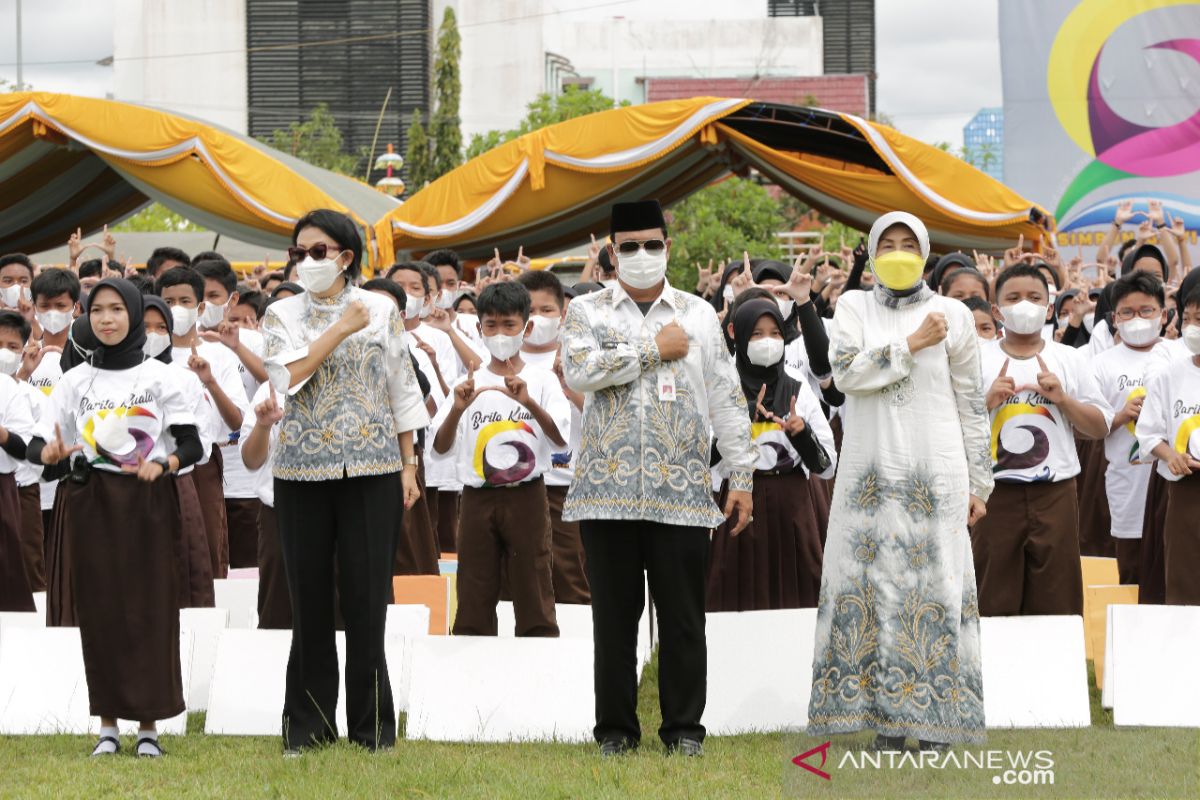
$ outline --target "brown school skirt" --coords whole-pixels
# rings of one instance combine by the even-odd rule
[[[215,607],[215,599],[210,552],[201,506],[191,473],[175,477],[181,522],[176,547],[176,566],[180,608],[199,607]]]
[[[46,591],[45,562],[45,540],[41,507],[41,487],[39,482],[18,489],[21,509],[20,530],[21,544],[27,578],[32,592]]]
[[[92,715],[132,720],[162,720],[184,711],[180,661],[176,551],[180,522],[176,482],[169,479],[146,483],[134,477],[93,470],[85,484],[63,481],[59,490],[67,503],[66,536],[70,541],[72,588],[75,599]]]
[[[211,570],[214,578],[227,578],[229,565],[229,540],[224,498],[223,477],[223,458],[220,448],[215,445],[211,448],[211,457],[206,464],[196,465],[191,473],[200,502],[200,509],[203,515],[210,556]]]
[[[1200,474],[1193,474],[1170,483],[1164,534],[1164,549],[1166,573],[1165,602],[1171,605],[1200,605],[1200,517]]]
[[[432,524],[426,498],[426,489],[424,481],[424,463],[422,458],[417,470],[417,479],[419,495],[415,504],[400,515],[393,569],[393,575],[439,575],[437,536]],[[398,475],[396,490],[402,493],[402,486]]]
[[[258,521],[260,501],[256,498],[226,498],[225,503],[229,545],[229,568],[251,568],[257,565],[258,539]]]
[[[1079,511],[1079,547],[1081,556],[1116,557],[1116,544],[1111,534],[1111,519],[1105,484],[1105,475],[1108,464],[1105,454],[1103,440],[1087,440],[1076,438],[1076,445],[1081,471],[1076,480],[1077,496]]]
[[[708,611],[737,611],[816,607],[818,603],[823,553],[818,516],[812,493],[806,485],[810,481],[800,470],[784,475],[755,474],[753,496],[754,520],[735,537],[729,536],[729,522],[716,529],[712,540],[706,606]],[[727,492],[723,490],[720,504],[723,508]]]
[[[25,560],[22,552],[21,529],[22,514],[19,494],[14,474],[0,474],[0,611],[32,612],[36,610],[26,571]]]
[[[1163,478],[1155,468],[1150,475],[1142,531],[1139,573],[1139,604],[1165,604],[1166,590],[1166,570],[1164,556],[1164,530],[1167,511],[1169,481]]]
[[[66,524],[67,508],[65,503],[66,487],[70,482],[68,478],[59,482],[50,516],[50,523],[47,530],[46,555],[47,599],[47,627],[73,627],[78,624],[76,618],[70,568],[71,562],[70,541],[66,534]]]

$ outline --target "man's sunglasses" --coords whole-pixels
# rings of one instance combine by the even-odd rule
[[[631,256],[636,255],[642,248],[648,255],[657,255],[661,254],[665,251],[666,245],[665,241],[661,239],[649,239],[651,240],[639,241],[627,240],[614,245],[618,255]]]
[[[304,260],[306,256],[310,256],[315,260],[320,261],[325,259],[332,252],[330,247],[324,243],[318,243],[308,248],[296,246],[288,247],[287,252],[290,260],[297,262]],[[341,250],[332,253],[334,257],[341,254]]]

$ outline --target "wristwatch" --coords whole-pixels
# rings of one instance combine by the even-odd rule
[[[415,455],[410,456],[403,456],[402,461],[404,466],[410,466],[415,467],[419,466],[419,457]]]
[[[160,465],[163,471],[163,475],[168,475],[172,472],[168,458],[162,457],[158,458],[152,459],[152,462]]]

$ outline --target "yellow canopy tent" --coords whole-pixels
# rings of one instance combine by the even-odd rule
[[[398,204],[394,199],[358,181],[313,166],[242,135],[182,115],[120,102],[38,92],[0,94],[0,251],[35,251],[61,245],[78,226],[89,232],[125,217],[153,199],[202,226],[242,240],[277,249],[288,246],[294,222],[307,211],[322,206],[350,214],[364,229],[364,241],[371,245],[372,224]],[[378,253],[369,253],[372,264],[378,260]]]
[[[835,112],[728,98],[695,98],[614,109],[563,122],[514,139],[470,161],[423,188],[402,204],[364,183],[313,166],[239,134],[182,115],[115,101],[28,92],[0,95],[0,252],[33,251],[61,245],[77,226],[88,232],[121,219],[153,199],[210,230],[277,250],[287,246],[294,221],[313,207],[345,211],[363,227],[368,269],[392,262],[399,251],[420,252],[450,246],[467,258],[488,258],[496,247],[508,253],[523,245],[528,256],[547,255],[587,241],[590,233],[605,232],[611,203],[653,196],[669,204],[731,172],[744,175],[751,167],[829,215],[864,229],[883,210],[906,209],[926,221],[935,247],[995,250],[1053,227],[1053,219],[1043,210],[962,161],[883,126]]]
[[[653,197],[670,204],[724,174],[755,168],[788,191],[839,220],[865,229],[878,214],[895,209],[911,211],[926,222],[936,248],[995,250],[1010,246],[1021,233],[1030,239],[1054,227],[1051,216],[989,176],[949,154],[890,129],[847,114],[738,99],[695,98],[614,109],[563,122],[514,139],[474,159],[428,185],[376,224],[381,247],[390,238],[395,250],[420,252],[450,246],[467,258],[486,258],[498,246],[503,253],[523,245],[527,254],[551,253],[607,230],[608,207],[615,201]]]

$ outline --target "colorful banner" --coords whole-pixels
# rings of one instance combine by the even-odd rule
[[[1200,225],[1200,0],[1004,0],[999,4],[1004,104],[1005,182],[1020,194],[1054,212],[1057,220],[1060,246],[1080,244],[1089,249],[1099,244],[1122,201],[1132,201],[1136,216],[1123,232],[1129,238],[1147,210],[1149,200],[1160,200],[1167,214],[1184,219],[1193,244]]]

